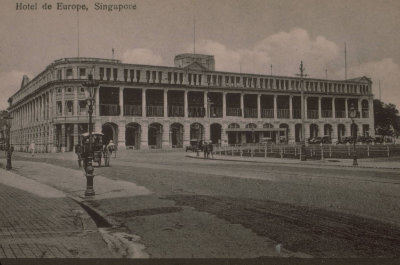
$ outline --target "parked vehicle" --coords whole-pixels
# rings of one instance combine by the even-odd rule
[[[103,133],[97,132],[93,132],[92,135],[92,152],[93,162],[99,163],[98,164],[98,166],[101,166],[101,162],[103,154]],[[89,145],[89,134],[87,133],[82,133],[80,139],[81,137],[82,154],[83,152],[82,157],[86,155],[88,155]]]
[[[323,136],[321,140],[322,143],[325,144],[331,144],[332,142],[331,137],[328,135],[324,136]]]
[[[191,139],[190,141],[190,145],[188,146],[186,146],[186,152],[189,151],[197,152],[195,151],[199,150],[197,151],[202,151],[203,149],[203,141],[201,140],[195,139]]]
[[[373,142],[374,140],[374,138],[370,136],[360,136],[357,138],[357,142],[366,143],[368,144]]]

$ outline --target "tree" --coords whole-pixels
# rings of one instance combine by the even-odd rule
[[[376,131],[377,135],[390,136],[396,136],[400,135],[400,121],[399,112],[394,104],[390,103],[387,104],[375,98],[374,103],[374,119]]]

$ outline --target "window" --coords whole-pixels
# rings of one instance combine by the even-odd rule
[[[81,93],[84,93],[85,92],[83,87],[81,87],[80,90]]]
[[[140,70],[136,70],[136,77],[138,83],[140,80]]]
[[[188,76],[188,82],[190,86],[191,84],[192,78],[192,74],[189,73]]]
[[[100,72],[99,70],[100,74],[100,80],[103,80],[104,78],[104,68],[102,67],[99,68]]]
[[[62,115],[62,105],[61,101],[57,101],[56,104],[57,110],[57,114],[58,116]]]
[[[197,74],[193,74],[193,80],[195,86],[197,82]]]
[[[113,77],[114,81],[117,81],[118,75],[118,69],[117,68],[113,68]]]
[[[86,68],[80,68],[79,71],[79,76],[81,77],[85,77],[86,75]]]
[[[128,76],[128,69],[124,69],[124,81],[127,82]]]
[[[71,93],[72,92],[72,88],[70,87],[68,87],[67,90],[68,93]]]
[[[172,77],[172,73],[170,72],[169,71],[167,75],[168,77],[168,83],[171,84]]]
[[[57,79],[60,80],[62,79],[62,70],[57,70]]]
[[[152,81],[155,82],[156,80],[156,71],[152,71]]]
[[[222,86],[222,76],[218,76],[218,85],[221,86]]]
[[[85,100],[80,100],[78,104],[79,104],[79,113],[82,114],[86,114],[87,111],[86,106],[87,108],[87,104]]]
[[[106,68],[106,77],[107,81],[110,81],[111,75],[111,68]]]
[[[73,69],[72,68],[68,68],[66,71],[66,74],[67,78],[72,78],[73,76]]]
[[[179,79],[181,85],[183,82],[183,73],[179,73],[179,77],[180,81]]]
[[[150,72],[148,69],[146,72],[146,81],[149,82],[150,80]]]
[[[130,71],[130,78],[131,82],[133,82],[134,76],[134,71],[132,68]]]
[[[66,101],[66,113],[69,115],[73,115],[73,101]]]
[[[213,84],[217,84],[217,77],[218,76],[214,75],[213,74],[212,79]]]
[[[160,70],[158,73],[158,80],[160,84],[162,81],[162,73]]]
[[[211,75],[207,75],[207,81],[208,85],[210,85],[211,79]]]
[[[178,80],[178,73],[174,72],[174,83],[176,84]]]

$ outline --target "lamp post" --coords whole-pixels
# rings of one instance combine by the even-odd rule
[[[355,126],[355,122],[354,120],[357,116],[357,111],[355,108],[354,103],[351,103],[350,112],[350,117],[352,121],[353,133],[353,166],[358,166],[357,155],[356,149],[357,131]]]
[[[12,118],[9,112],[7,112],[7,116],[3,117],[7,122],[6,123],[4,126],[4,131],[6,135],[7,139],[6,147],[7,155],[7,159],[6,170],[11,170],[12,168],[12,163],[11,158],[13,150],[12,146],[11,148],[10,135],[10,127],[9,120],[13,119]]]
[[[87,197],[96,195],[93,187],[94,169],[92,165],[93,154],[92,147],[92,123],[93,105],[95,101],[95,97],[96,89],[99,83],[99,82],[93,79],[93,74],[88,74],[88,80],[82,84],[85,88],[85,94],[88,105],[89,123],[88,122],[89,142],[89,147],[87,152],[87,156],[84,158],[88,161],[84,164],[86,165],[85,172],[86,179],[87,181],[86,186],[86,190],[84,195]]]
[[[305,111],[304,106],[305,108],[304,99],[304,82],[303,78],[307,76],[309,76],[308,75],[304,73],[305,69],[303,65],[303,63],[301,60],[300,69],[299,67],[300,73],[295,75],[300,76],[301,99],[301,141],[300,160],[302,161],[306,161],[305,146],[306,142],[305,135]]]

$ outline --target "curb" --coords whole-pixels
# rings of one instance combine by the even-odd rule
[[[254,163],[265,164],[265,163],[272,164],[281,164],[297,166],[318,165],[316,166],[334,167],[351,168],[355,169],[359,168],[366,169],[372,169],[393,170],[399,170],[399,168],[384,167],[370,166],[359,166],[355,167],[351,165],[335,164],[324,164],[328,162],[324,162],[322,163],[310,162],[306,162],[303,164],[297,163],[293,163],[281,161],[261,161],[253,160],[255,161],[248,160],[230,159],[218,158],[214,157],[213,159],[207,159],[203,157],[199,156],[199,157],[196,156],[186,155],[186,157],[196,159],[212,160],[216,160],[234,162]]]

